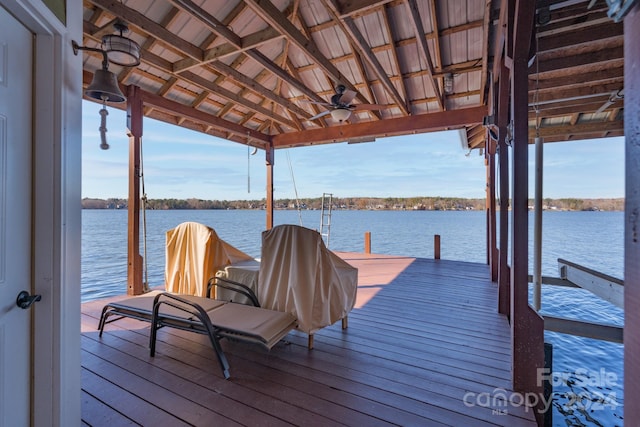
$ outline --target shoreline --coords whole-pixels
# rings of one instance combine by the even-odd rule
[[[360,197],[333,197],[331,210],[363,210],[386,211],[451,211],[486,210],[486,199],[443,197],[377,198]],[[150,199],[146,201],[146,210],[266,210],[266,199],[256,200],[242,200],[228,201],[192,199]],[[544,198],[543,205],[543,211],[624,211],[625,198],[598,198],[590,199],[568,198],[556,199]],[[322,198],[304,198],[299,200],[289,199],[280,199],[274,200],[274,210],[322,210]],[[106,199],[82,198],[82,209],[128,209],[128,199],[112,198]],[[529,210],[533,210],[533,199],[529,199]]]

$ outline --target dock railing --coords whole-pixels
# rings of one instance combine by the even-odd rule
[[[558,258],[560,277],[542,276],[542,284],[560,286],[581,288],[589,291],[596,296],[624,310],[624,281],[566,260]],[[552,316],[544,314],[544,326],[545,330],[618,343],[623,343],[623,327],[601,323]],[[530,274],[529,283],[533,281]]]

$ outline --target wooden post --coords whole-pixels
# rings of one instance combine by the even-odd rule
[[[364,252],[367,254],[371,254],[371,232],[367,231],[366,233],[365,231],[364,242]]]
[[[490,267],[491,275],[491,281],[498,281],[498,252],[497,247],[496,214],[496,142],[491,139],[488,134],[486,137],[486,148],[485,152],[487,172],[486,182],[487,186],[487,192],[486,196],[487,200],[486,210],[487,218],[487,260]]]
[[[143,105],[140,88],[131,84],[127,89],[127,127],[129,131],[129,173],[128,212],[128,240],[127,295],[141,295],[144,291],[142,281],[142,269],[143,261],[140,251],[140,150],[143,131]]]
[[[266,229],[269,230],[273,228],[274,201],[273,186],[273,171],[275,160],[275,151],[272,143],[268,143],[265,149],[266,161],[266,170],[267,174],[266,181]]]
[[[624,304],[626,308],[624,312],[625,319],[624,336],[624,398],[626,402],[640,402],[640,310],[636,309],[640,306],[640,5],[636,4],[624,20],[624,71],[625,83],[624,118],[625,150],[625,250],[624,273],[625,287]],[[624,407],[624,418],[633,422],[640,420],[640,405],[632,403]]]
[[[434,234],[434,259],[438,259],[438,261],[441,257],[441,242],[440,235],[436,234],[435,236]]]
[[[509,175],[509,159],[508,146],[506,141],[509,109],[509,87],[510,75],[509,71],[504,64],[504,58],[502,58],[498,85],[499,89],[498,98],[498,109],[497,120],[499,136],[498,153],[498,158],[499,168],[498,175],[500,191],[499,197],[500,201],[499,223],[500,231],[499,236],[498,269],[498,313],[510,316],[510,270],[508,264],[509,230],[509,196],[510,192]]]
[[[511,78],[511,106],[513,125],[512,159],[513,159],[511,228],[512,253],[511,284],[511,311],[512,373],[514,391],[525,393],[535,393],[540,397],[542,392],[542,383],[539,374],[544,365],[544,343],[543,339],[544,321],[528,304],[528,119],[528,64],[535,12],[535,2],[516,0],[515,19],[513,31],[513,56]],[[534,411],[540,425],[542,416],[537,407]]]
[[[539,312],[541,308],[542,292],[542,222],[543,208],[542,204],[543,192],[543,140],[537,136],[535,139],[535,186],[534,209],[534,246],[533,269],[533,280],[534,284],[533,290],[534,294],[533,296],[534,308]]]

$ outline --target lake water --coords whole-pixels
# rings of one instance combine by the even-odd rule
[[[372,252],[377,253],[430,258],[434,256],[433,235],[441,235],[441,258],[486,263],[486,215],[479,211],[351,211],[333,210],[329,245],[332,250],[362,252],[364,248],[364,233],[370,231],[372,235]],[[623,346],[569,335],[547,332],[544,339],[554,345],[554,426],[615,426],[623,424]],[[558,276],[557,258],[561,258],[618,278],[623,278],[624,228],[624,214],[620,212],[569,212],[545,211],[543,218],[543,244],[542,269],[544,275]],[[82,241],[82,301],[126,293],[127,240],[127,212],[122,210],[83,210]],[[149,285],[154,286],[163,285],[165,232],[185,221],[197,221],[213,227],[222,239],[252,256],[259,257],[261,232],[265,229],[265,212],[256,210],[205,210],[146,211],[146,247]],[[558,316],[623,326],[623,311],[583,290],[543,286],[542,312]],[[294,223],[318,230],[320,226],[320,211],[274,211],[274,224]],[[532,215],[529,222],[530,259],[533,252]]]

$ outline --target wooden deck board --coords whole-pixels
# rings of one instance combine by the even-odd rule
[[[270,351],[243,343],[222,341],[231,367],[231,380],[224,380],[207,337],[166,328],[159,331],[156,357],[150,358],[148,350],[148,323],[124,319],[108,325],[101,339],[95,328],[105,300],[84,303],[82,308],[83,422],[89,425],[306,425],[368,425],[534,426],[533,414],[524,407],[504,406],[487,407],[465,405],[465,393],[488,394],[510,389],[510,332],[506,319],[497,313],[497,288],[488,279],[489,267],[479,264],[372,255],[341,253],[342,257],[359,269],[358,301],[349,318],[349,329],[343,331],[338,323],[316,333],[314,350],[306,349],[307,335],[294,331]],[[492,409],[507,409],[507,415],[501,415]]]

